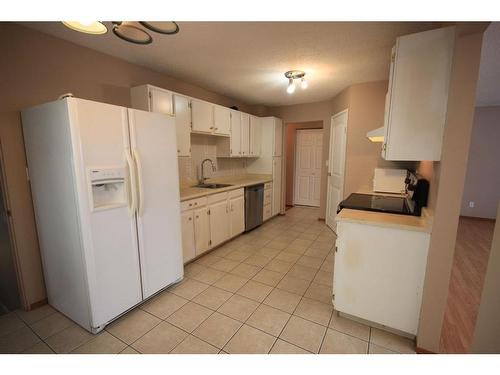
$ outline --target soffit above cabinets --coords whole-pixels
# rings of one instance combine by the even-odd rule
[[[20,24],[40,31],[172,76],[249,104],[261,104],[269,106],[287,105],[328,100],[350,85],[358,83],[388,79],[390,51],[398,36],[440,27],[439,23],[419,22],[179,22],[180,31],[176,35],[157,36],[151,45],[133,45],[116,38],[111,32],[97,36],[82,34],[69,29],[59,22],[28,22]],[[287,82],[282,73],[291,69],[298,69],[306,71],[309,87],[292,95],[286,93]]]

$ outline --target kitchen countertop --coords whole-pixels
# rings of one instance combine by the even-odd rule
[[[380,226],[398,229],[416,231],[430,233],[432,228],[432,218],[424,207],[422,210],[422,216],[414,216],[394,214],[378,212],[349,209],[343,208],[337,216],[335,220],[370,225]]]
[[[193,187],[180,187],[180,200],[183,201],[219,193],[224,192],[262,183],[272,182],[272,175],[262,174],[244,174],[246,175],[229,176],[207,179],[205,183],[218,183],[231,184],[231,186],[216,189],[212,189]]]

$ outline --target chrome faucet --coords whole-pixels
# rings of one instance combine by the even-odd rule
[[[206,178],[204,175],[204,166],[205,162],[209,161],[212,166],[212,171],[215,172],[216,170],[216,168],[212,160],[208,158],[206,159],[204,159],[201,163],[201,182],[199,183],[204,184],[206,179]]]

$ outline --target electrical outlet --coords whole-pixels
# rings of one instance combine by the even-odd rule
[[[473,201],[469,201],[469,208],[474,208],[475,206],[475,202]]]

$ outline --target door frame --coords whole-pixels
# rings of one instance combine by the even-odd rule
[[[294,144],[295,148],[293,158],[294,158],[293,163],[293,182],[292,186],[293,190],[293,206],[297,206],[314,207],[320,208],[321,202],[321,196],[318,206],[310,206],[298,204],[296,200],[297,186],[297,163],[298,157],[297,159],[298,147],[297,148],[298,141],[298,137],[299,131],[320,131],[322,138],[322,147],[323,149],[324,128],[300,128],[295,130],[295,137]],[[322,149],[321,159],[321,163],[320,170],[323,166],[323,151]],[[320,188],[321,186],[321,179],[322,181],[321,170],[320,172]]]
[[[342,188],[340,196],[343,198],[345,189],[345,177],[346,173],[345,169],[347,148],[348,138],[347,139],[348,131],[348,121],[349,119],[348,108],[347,108],[331,116],[330,126],[329,143],[328,159],[327,182],[326,186],[327,190],[326,203],[325,218],[325,222],[334,232],[336,227],[335,223],[329,223],[328,217],[329,219],[328,211],[330,204],[330,189],[329,178],[331,178],[332,153],[333,149],[332,145],[333,135],[333,122],[336,118],[346,114],[346,135],[345,139],[344,160],[344,164],[342,182]]]

